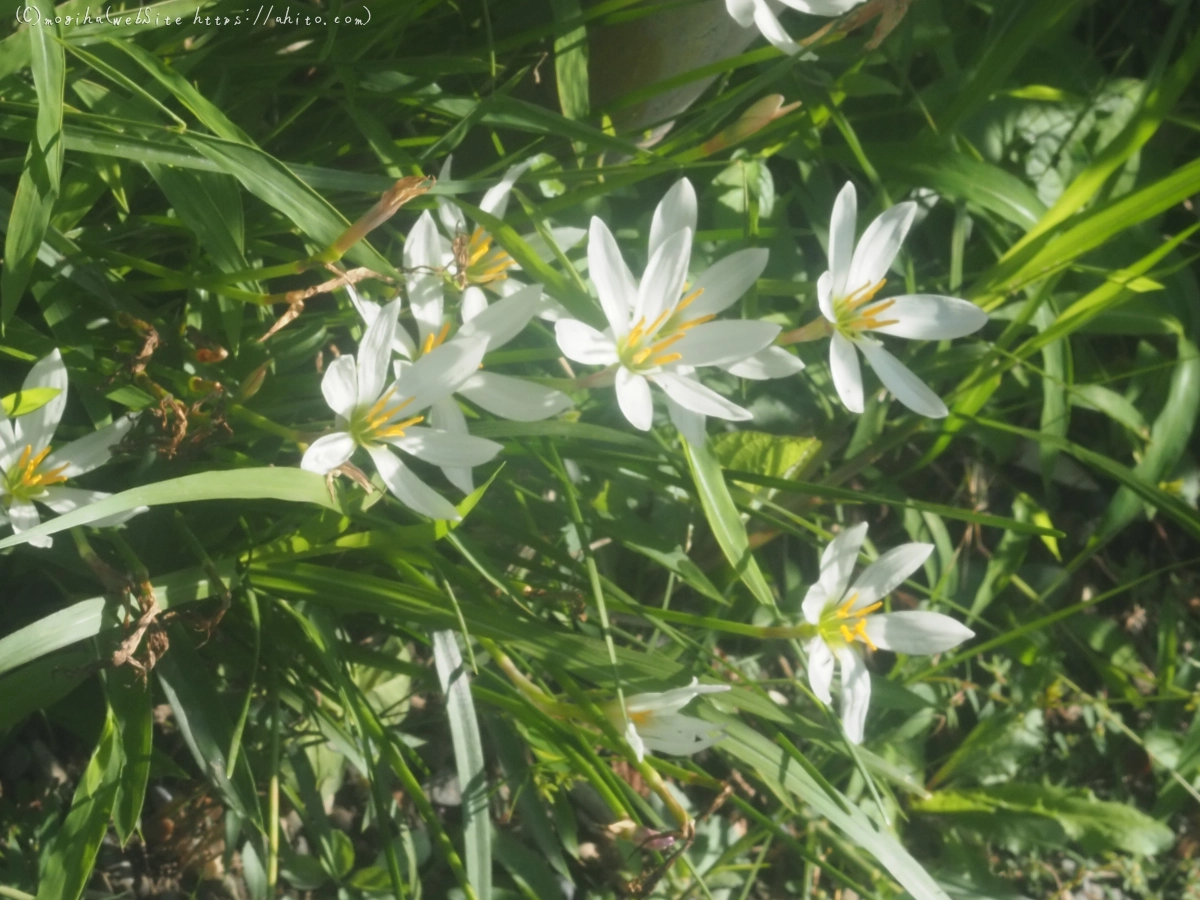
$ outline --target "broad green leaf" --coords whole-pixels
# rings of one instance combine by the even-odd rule
[[[105,835],[120,781],[122,758],[120,738],[112,712],[107,710],[105,721],[95,750],[76,789],[68,815],[60,829],[44,850],[41,861],[37,900],[78,900],[90,878],[98,850]]]
[[[309,503],[335,510],[339,509],[330,494],[323,477],[300,469],[267,467],[204,472],[172,479],[125,491],[45,522],[38,526],[0,541],[0,549],[23,544],[33,537],[54,534],[65,529],[89,524],[103,518],[145,506],[154,506],[210,500],[249,499],[272,499],[290,502]]]
[[[1139,855],[1154,855],[1170,848],[1176,840],[1172,829],[1130,805],[1097,799],[1091,790],[1012,782],[968,791],[938,792],[929,798],[914,801],[913,808],[919,812],[935,815],[944,824],[962,823],[1017,851],[1039,844],[1056,847],[1078,844],[1088,853],[1124,852]]]
[[[0,639],[0,675],[69,645],[119,628],[121,622],[120,607],[104,595],[79,602],[43,618]],[[212,588],[207,572],[201,569],[191,569],[152,579],[150,585],[159,606],[165,610],[212,597]],[[223,578],[231,577],[235,568],[232,562],[216,563],[216,572]]]
[[[31,413],[43,406],[59,394],[59,388],[33,388],[28,390],[24,390],[0,398],[4,413],[13,418]]]
[[[741,470],[776,479],[790,479],[801,474],[812,464],[822,445],[817,438],[780,436],[750,431],[718,433],[712,439],[713,450],[722,468],[726,470]]]
[[[555,40],[555,72],[560,106],[564,117],[573,120],[581,120],[587,117],[589,109],[588,53],[587,30],[585,25],[565,32]],[[568,21],[581,15],[580,0],[552,0],[552,9],[557,22]]]
[[[192,636],[178,627],[171,626],[171,649],[158,661],[154,670],[170,705],[176,722],[199,770],[219,790],[225,801],[245,820],[261,830],[262,820],[255,784],[245,753],[239,755],[234,773],[227,772],[225,751],[229,746],[233,728],[227,706],[209,676],[208,669],[191,644]]]
[[[775,608],[775,599],[751,552],[745,526],[729,492],[721,467],[709,447],[694,448],[685,440],[682,446],[695,482],[700,502],[710,526],[728,562],[758,601],[769,608]]]
[[[7,326],[28,283],[59,194],[65,147],[62,131],[65,78],[65,54],[55,25],[35,25],[28,29],[31,66],[38,102],[35,134],[30,143],[14,200],[5,238],[3,270],[0,274],[0,328]],[[53,20],[56,11],[51,0],[30,0],[28,8],[36,9],[41,16]]]
[[[468,676],[453,630],[440,630],[432,635],[434,658],[446,705],[462,802],[465,854],[468,877],[480,900],[490,900],[492,892],[491,825],[489,813],[489,790],[482,743]]]
[[[124,846],[137,829],[150,773],[153,736],[152,692],[130,665],[106,672],[105,684],[106,692],[119,735],[124,762],[117,795],[113,810],[113,822],[119,839]]]

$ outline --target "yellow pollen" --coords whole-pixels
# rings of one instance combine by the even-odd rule
[[[847,598],[845,602],[839,607],[835,613],[837,617],[842,619],[849,618],[852,614],[851,610],[859,594],[855,592]]]
[[[45,472],[37,471],[50,453],[49,445],[35,455],[33,451],[32,445],[26,445],[19,459],[16,467],[11,471],[11,475],[16,476],[9,483],[27,489],[34,489],[65,482],[69,479],[61,474],[70,466],[67,462]]]
[[[27,462],[32,453],[32,445],[27,445],[22,453],[17,465],[17,470],[25,470]]]
[[[477,227],[473,232],[469,242],[470,251],[469,262],[472,265],[479,261],[490,250],[493,238],[492,236],[484,232],[481,228]]]
[[[894,298],[863,310],[853,324],[858,327],[869,329],[877,329],[896,323],[900,320],[889,320],[881,321],[877,318],[895,303]]]
[[[866,623],[865,619],[859,619],[852,630],[844,624],[840,626],[840,631],[842,636],[849,645],[856,640],[861,640],[867,647],[873,651],[878,649],[866,633]]]

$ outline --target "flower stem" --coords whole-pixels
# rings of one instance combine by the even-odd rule
[[[562,718],[578,718],[581,712],[574,706],[554,700],[525,676],[495,642],[487,638],[477,637],[480,643],[518,690],[539,708],[549,715]]]

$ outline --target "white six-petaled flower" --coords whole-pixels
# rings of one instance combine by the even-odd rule
[[[132,417],[123,417],[112,424],[55,450],[50,446],[66,406],[68,386],[67,370],[57,349],[34,365],[25,380],[23,390],[27,392],[41,388],[55,389],[59,392],[38,409],[10,420],[0,405],[0,525],[8,522],[16,533],[28,530],[40,523],[35,503],[42,504],[59,515],[111,496],[107,493],[63,486],[68,480],[91,471],[109,461],[115,447],[129,431],[133,423]],[[142,507],[91,523],[98,526],[119,524],[146,509]],[[52,546],[52,537],[44,536],[30,541],[36,547]]]
[[[446,310],[444,269],[440,235],[429,211],[423,213],[407,238],[404,251],[407,292],[417,331],[415,336],[397,324],[391,348],[406,361],[399,364],[400,369],[441,347],[463,341],[481,341],[487,351],[498,349],[516,337],[541,307],[542,291],[541,285],[523,285],[490,305],[482,290],[471,285],[463,292],[458,321]],[[537,421],[559,414],[573,404],[565,393],[521,378],[479,369],[455,388],[455,392],[496,416],[517,421]],[[433,427],[456,435],[467,435],[466,418],[454,397],[448,394],[433,401],[429,420]],[[475,489],[470,468],[447,463],[441,467],[449,480],[466,493]],[[347,286],[348,294],[362,317],[370,326],[380,315],[380,306],[359,296],[353,286]]]
[[[790,55],[796,54],[803,48],[793,40],[779,22],[777,12],[785,6],[810,15],[829,17],[840,16],[865,0],[726,0],[727,12],[744,28],[755,26],[772,45]]]
[[[804,618],[817,632],[806,644],[809,680],[813,693],[825,703],[831,703],[830,687],[836,662],[840,666],[842,686],[841,707],[842,721],[848,739],[861,744],[871,692],[870,677],[859,646],[872,650],[883,649],[899,653],[929,655],[951,649],[975,634],[950,616],[928,611],[877,613],[887,595],[925,562],[934,547],[927,543],[908,543],[890,550],[865,569],[851,587],[847,588],[869,525],[863,523],[845,530],[826,547],[821,559],[819,580],[808,590],[802,606]]]
[[[440,466],[468,469],[492,459],[502,447],[495,442],[466,434],[419,426],[424,417],[420,413],[459,388],[477,370],[487,348],[486,339],[462,339],[433,349],[402,369],[391,385],[384,388],[391,373],[392,346],[398,327],[399,299],[380,310],[365,332],[356,356],[342,355],[330,364],[321,383],[325,400],[337,416],[337,431],[319,438],[307,450],[300,465],[306,470],[324,475],[348,461],[357,448],[366,449],[391,493],[412,509],[436,519],[460,519],[455,507],[412,472],[392,450],[397,450]]]
[[[957,298],[928,294],[901,295],[884,300],[875,299],[917,213],[917,203],[898,203],[876,218],[856,244],[857,197],[853,183],[847,183],[836,199],[832,213],[828,246],[829,268],[818,280],[818,300],[822,314],[833,325],[830,360],[833,382],[841,400],[851,412],[863,412],[862,375],[855,348],[867,358],[885,386],[902,403],[917,413],[936,418],[947,416],[946,404],[872,336],[870,332],[904,338],[937,340],[957,338],[975,332],[987,323],[988,315],[973,303]]]
[[[721,729],[709,722],[683,715],[679,711],[698,695],[722,692],[730,689],[729,685],[699,684],[697,679],[693,678],[691,685],[663,692],[637,694],[626,699],[625,704],[627,718],[623,724],[619,705],[611,704],[606,711],[616,727],[624,727],[624,736],[634,751],[638,760],[642,761],[647,750],[674,755],[690,755],[712,746],[720,740],[723,734]]]
[[[695,379],[695,369],[715,365],[742,377],[769,378],[797,372],[803,365],[783,349],[769,347],[781,328],[773,323],[742,320],[713,321],[753,284],[766,266],[768,252],[757,248],[738,251],[716,263],[685,287],[696,221],[696,197],[690,182],[684,178],[669,191],[655,211],[650,230],[648,266],[639,284],[628,268],[608,227],[598,218],[592,218],[588,249],[589,272],[609,327],[603,332],[570,318],[556,322],[556,336],[562,353],[575,362],[612,367],[619,406],[629,422],[643,431],[652,427],[653,409],[651,382],[665,392],[671,420],[692,443],[703,444],[706,415],[733,421],[749,420],[752,414]]]

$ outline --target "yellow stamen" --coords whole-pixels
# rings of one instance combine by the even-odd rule
[[[645,319],[643,317],[638,320],[630,331],[626,338],[626,346],[634,346],[642,336],[645,325]]]
[[[886,284],[888,279],[882,279],[874,285],[869,285],[862,288],[852,294],[844,301],[849,310],[855,310],[871,301]]]
[[[851,644],[855,641],[854,633],[844,624],[840,626],[840,633],[847,644]]]
[[[894,298],[866,309],[861,312],[854,324],[858,327],[869,329],[876,329],[896,323],[900,320],[892,320],[880,321],[877,317],[896,303]]]
[[[701,316],[683,323],[678,326],[678,331],[682,332],[697,326],[711,321],[716,318],[716,313]]]
[[[490,249],[493,240],[492,236],[486,233],[480,228],[477,227],[473,232],[469,244],[470,252],[469,263],[473,265],[486,255]]]
[[[651,359],[651,363],[654,365],[659,366],[667,365],[682,359],[682,354],[677,352]]]
[[[392,385],[376,402],[370,409],[367,414],[367,422],[373,428],[390,418],[393,411],[388,411],[384,409],[396,390],[396,386]],[[401,408],[409,402],[411,402],[411,397],[410,399],[396,409]]]
[[[426,336],[426,337],[422,345],[422,355],[428,353],[432,350],[434,345],[435,335],[431,333]]]
[[[402,421],[377,430],[374,436],[379,439],[383,439],[393,437],[402,437],[407,428],[424,420],[424,416],[418,415]]]
[[[857,618],[861,618],[884,606],[882,601],[877,601],[877,602],[856,611],[852,614]]]
[[[670,336],[653,344],[649,349],[651,354],[661,353],[671,346],[683,339],[687,334],[678,332]]]
[[[871,651],[877,651],[877,647],[866,633],[866,623],[865,619],[860,619],[856,625],[854,631],[855,636],[868,646]]]
[[[639,351],[633,356],[632,361],[634,365],[640,365],[654,352],[652,347],[648,347]]]
[[[17,464],[17,470],[24,471],[27,463],[32,453],[32,445],[27,445],[22,454]]]
[[[700,287],[687,295],[677,304],[675,311],[677,313],[682,311],[685,309],[692,303],[704,292],[704,288]]]
[[[645,333],[652,336],[668,317],[671,314],[672,310],[665,310],[646,328]]]
[[[838,608],[835,614],[837,617],[842,619],[849,618],[852,614],[851,610],[859,595],[857,591],[847,598],[845,602]]]

